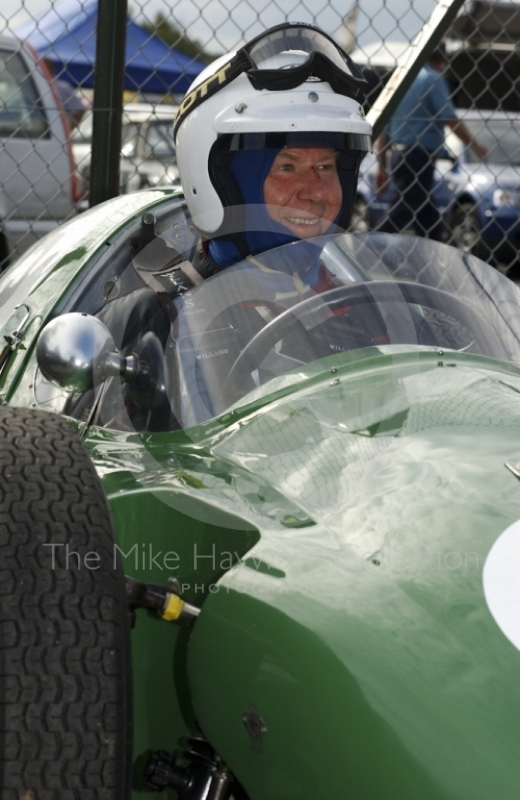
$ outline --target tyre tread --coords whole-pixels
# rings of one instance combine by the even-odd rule
[[[127,704],[129,652],[128,619],[122,572],[114,567],[113,533],[108,505],[101,484],[88,455],[68,420],[47,412],[6,407],[0,410],[0,642],[0,729],[2,761],[0,772],[0,800],[124,800],[129,773]],[[87,552],[99,553],[99,569],[87,569],[84,559]],[[76,557],[69,554],[74,551],[81,555],[79,569]]]

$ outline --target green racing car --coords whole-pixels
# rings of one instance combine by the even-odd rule
[[[1,800],[143,800],[160,792],[187,800],[518,800],[520,793],[520,292],[512,282],[473,256],[425,239],[379,234],[338,234],[285,246],[222,271],[189,291],[177,292],[180,269],[196,243],[181,194],[168,188],[117,197],[80,215],[38,243],[0,277],[2,478],[0,680]],[[336,283],[321,294],[295,285],[294,274],[313,247]]]

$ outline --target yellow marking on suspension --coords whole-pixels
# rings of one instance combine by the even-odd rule
[[[169,621],[174,621],[178,620],[186,603],[181,598],[174,594],[169,594],[166,605],[161,615],[162,619]]]

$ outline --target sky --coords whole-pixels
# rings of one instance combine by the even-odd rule
[[[152,20],[157,12],[163,12],[179,28],[186,28],[189,36],[200,40],[208,50],[214,52],[232,49],[269,27],[286,20],[312,22],[321,27],[343,44],[339,30],[342,18],[352,7],[356,0],[284,0],[285,15],[280,8],[283,3],[273,0],[129,0],[129,7],[136,22],[142,22],[141,6],[146,9],[146,18]],[[370,43],[389,39],[410,41],[418,32],[436,5],[436,0],[423,0],[419,3],[415,0],[357,0],[357,45],[361,47]],[[52,6],[51,0],[3,0],[0,16],[0,30],[7,28],[13,31],[16,26],[28,20],[29,16],[38,17]]]

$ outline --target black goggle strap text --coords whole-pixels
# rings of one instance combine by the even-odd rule
[[[185,95],[178,109],[174,122],[174,136],[175,136],[179,126],[188,113],[215,94],[245,71],[251,67],[251,62],[247,54],[242,50],[237,52],[235,56],[226,63],[216,72]]]

